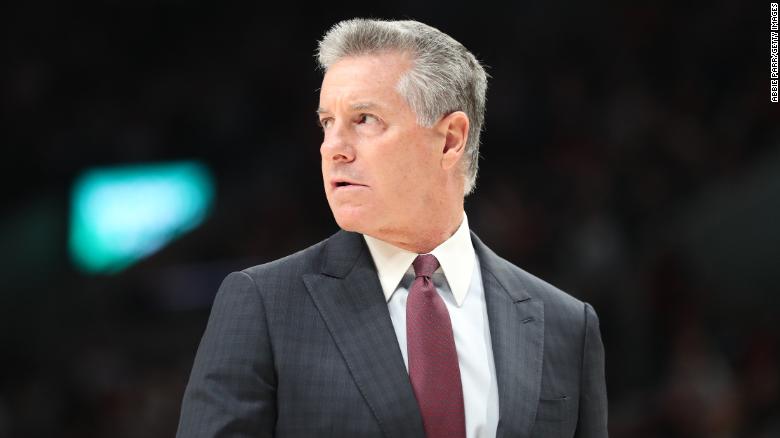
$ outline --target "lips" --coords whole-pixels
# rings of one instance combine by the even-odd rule
[[[351,180],[345,179],[332,179],[331,185],[333,189],[348,188],[361,187],[365,187],[367,186]]]

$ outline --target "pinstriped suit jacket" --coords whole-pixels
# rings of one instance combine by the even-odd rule
[[[373,262],[362,235],[342,230],[316,245],[282,259],[229,274],[218,291],[206,329],[198,349],[182,405],[177,437],[424,437],[422,422]],[[604,355],[597,317],[593,308],[533,276],[494,254],[472,231],[471,236],[481,267],[499,391],[499,414],[498,437],[607,437],[607,400],[604,375]]]

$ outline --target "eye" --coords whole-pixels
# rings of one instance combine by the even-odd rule
[[[373,124],[379,122],[378,118],[370,114],[364,114],[360,114],[360,115],[358,119],[358,123],[362,124],[365,123]]]
[[[317,121],[317,125],[322,128],[324,129],[328,127],[332,122],[332,118],[324,118],[322,119],[318,119]]]

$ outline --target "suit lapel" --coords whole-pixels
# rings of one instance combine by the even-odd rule
[[[343,357],[357,386],[374,414],[386,437],[424,437],[422,421],[392,324],[387,306],[374,265],[361,234],[340,231],[326,242],[321,275],[307,274],[302,277],[316,306],[321,314]]]
[[[507,262],[501,259],[491,250],[472,232],[472,241],[480,262],[499,391],[499,422],[496,437],[511,436],[529,437],[534,423],[540,394],[544,336],[544,307],[542,301],[531,297],[523,286],[520,278],[510,270]]]

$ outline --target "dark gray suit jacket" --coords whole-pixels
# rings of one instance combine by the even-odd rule
[[[228,275],[217,294],[184,395],[177,437],[424,437],[422,421],[370,253],[361,234],[339,231],[328,239],[288,257]],[[480,262],[499,390],[499,414],[498,437],[607,437],[607,402],[604,373],[604,355],[597,316],[591,307],[500,258],[472,233],[471,237]]]

